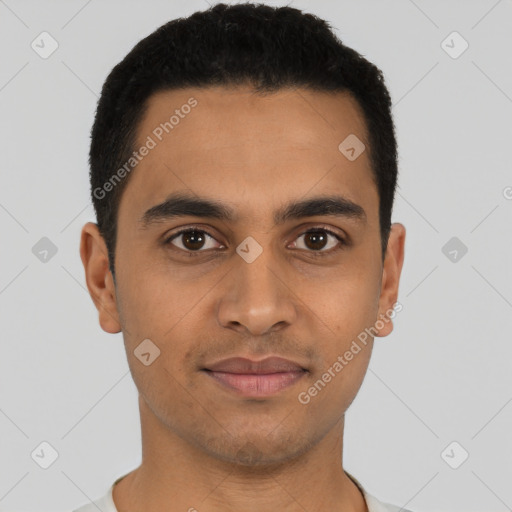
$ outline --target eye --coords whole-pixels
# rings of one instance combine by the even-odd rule
[[[182,250],[190,252],[203,252],[203,250],[218,248],[223,248],[222,244],[219,243],[220,247],[215,247],[215,239],[209,234],[202,230],[194,228],[188,228],[174,234],[165,241],[165,244],[172,244]],[[175,239],[178,243],[174,243]]]
[[[343,247],[346,243],[342,237],[331,231],[325,228],[313,228],[300,235],[297,239],[300,242],[294,242],[294,248],[299,249],[304,249],[316,252],[333,252]]]
[[[299,235],[296,240],[292,244],[292,248],[297,249],[306,250],[312,253],[330,253],[340,249],[347,244],[343,238],[329,229],[319,227],[313,228]],[[215,249],[226,248],[216,240],[214,237],[204,230],[192,227],[176,232],[165,240],[164,245],[172,245],[183,251],[190,253],[204,252],[209,249]]]

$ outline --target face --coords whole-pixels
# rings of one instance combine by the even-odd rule
[[[174,437],[218,459],[250,464],[284,461],[305,452],[339,424],[362,383],[369,361],[374,338],[360,335],[391,311],[396,300],[403,255],[404,226],[393,224],[386,261],[382,262],[377,189],[372,177],[368,150],[349,160],[338,147],[351,133],[368,147],[362,111],[349,94],[283,90],[264,97],[242,87],[196,89],[160,92],[149,98],[147,111],[139,126],[136,148],[149,147],[133,171],[121,199],[118,214],[115,288],[105,260],[107,250],[93,223],[83,227],[82,252],[89,288],[99,309],[101,326],[108,332],[123,331],[128,362],[142,401],[141,411]],[[222,372],[205,371],[224,358],[240,357],[258,361],[274,355],[294,362],[301,370],[268,377],[233,378]],[[388,319],[377,335],[388,335],[393,325]]]

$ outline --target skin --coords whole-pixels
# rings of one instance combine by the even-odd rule
[[[142,464],[114,486],[113,497],[119,512],[136,511],[243,511],[281,510],[285,512],[330,510],[367,511],[362,494],[342,468],[344,414],[361,386],[370,358],[374,338],[307,404],[299,403],[298,394],[312,386],[363,331],[392,309],[396,302],[404,254],[405,230],[403,224],[393,223],[385,259],[382,263],[378,210],[378,192],[371,174],[368,150],[351,162],[337,148],[350,133],[366,142],[366,129],[360,107],[348,94],[285,89],[264,97],[243,86],[158,92],[149,99],[147,111],[138,128],[138,148],[152,131],[192,96],[199,104],[136,166],[123,193],[119,209],[114,281],[109,269],[106,246],[95,223],[87,223],[82,230],[80,250],[89,291],[98,311],[101,328],[108,333],[123,332],[129,366],[139,394],[143,450]],[[298,361],[310,371],[299,382],[273,396],[255,400],[235,395],[198,370],[216,360],[237,356],[260,359],[271,354]],[[239,218],[232,222],[189,216],[162,220],[143,230],[140,220],[144,212],[177,191],[220,201],[234,210]],[[366,221],[326,215],[290,220],[275,226],[274,212],[290,201],[335,194],[345,196],[364,208]],[[333,253],[339,242],[330,234],[324,248],[316,249],[304,233],[313,228],[326,228],[351,241]],[[165,245],[165,240],[179,230],[192,225],[209,233],[199,254],[183,235]],[[132,352],[147,337],[160,348],[160,356],[147,367]],[[256,260],[248,264],[235,250],[248,235],[254,238],[264,250]],[[394,327],[389,319],[377,334],[386,337]]]

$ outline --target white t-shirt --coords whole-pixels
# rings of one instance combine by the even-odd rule
[[[112,494],[114,485],[127,475],[123,475],[115,481],[108,491],[106,495],[101,498],[83,506],[73,511],[74,512],[118,512],[113,500]],[[345,471],[348,477],[351,478],[361,491],[365,499],[367,507],[369,512],[412,512],[400,507],[381,502],[371,495],[367,493],[358,480]]]

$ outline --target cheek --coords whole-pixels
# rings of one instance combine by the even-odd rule
[[[375,322],[378,309],[378,295],[375,285],[357,280],[351,281],[344,280],[336,286],[329,287],[314,308],[322,322],[316,322],[325,335],[317,335],[318,349],[322,354],[322,368],[316,368],[311,380],[314,386],[310,391],[318,396],[310,396],[313,407],[331,407],[333,421],[346,410],[358,392],[367,370],[373,345],[371,331],[366,331]]]
[[[195,386],[194,381],[187,381],[192,365],[189,354],[190,348],[199,342],[204,343],[206,325],[212,317],[212,313],[204,309],[209,306],[208,300],[202,300],[212,286],[201,285],[200,287],[175,280],[173,274],[165,271],[160,263],[143,266],[136,273],[119,273],[119,294],[124,342],[128,360],[138,388],[149,393],[153,389],[158,389],[160,385],[165,389],[179,390],[183,385],[191,389]],[[136,355],[141,352],[142,342],[147,339],[151,340],[149,351],[158,354],[151,366],[144,366]]]
[[[175,272],[170,270],[166,264],[155,260],[150,264],[139,264],[126,260],[118,271],[119,284],[118,288],[119,304],[122,314],[123,328],[130,337],[146,337],[158,339],[168,339],[176,325],[179,329],[179,323],[191,313],[202,306],[200,299],[210,287],[205,285],[200,288],[179,280]]]
[[[360,343],[354,345],[348,342],[340,351],[331,353],[331,357],[327,357],[323,368],[311,375],[308,385],[301,389],[297,398],[299,402],[309,409],[307,413],[316,418],[323,418],[327,424],[334,425],[346,411],[356,396],[364,379],[370,359],[372,343],[368,341],[367,345]]]
[[[377,318],[379,298],[379,291],[378,282],[368,278],[360,279],[353,276],[348,279],[341,279],[323,288],[322,292],[311,296],[307,304],[326,328],[329,336],[339,340],[336,344],[340,349],[339,343],[344,343],[349,337],[356,337],[362,331],[373,324]]]

